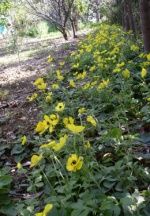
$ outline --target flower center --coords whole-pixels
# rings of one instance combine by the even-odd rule
[[[74,165],[76,164],[76,160],[73,160],[71,164]]]

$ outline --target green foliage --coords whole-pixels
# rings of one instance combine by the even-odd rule
[[[56,215],[72,216],[76,215],[87,216],[97,216],[102,215],[106,216],[117,215],[130,216],[143,215],[148,216],[150,212],[149,206],[150,200],[149,186],[150,178],[150,169],[145,162],[149,160],[149,154],[140,152],[140,149],[144,147],[149,141],[149,135],[146,130],[149,124],[149,106],[150,98],[149,85],[150,55],[142,53],[141,40],[133,41],[131,33],[124,33],[118,26],[101,25],[93,33],[89,33],[86,39],[78,44],[78,50],[72,53],[70,58],[66,58],[65,62],[60,62],[49,55],[47,60],[50,64],[55,60],[59,65],[57,70],[51,69],[44,78],[37,79],[33,84],[37,87],[37,91],[29,97],[29,101],[37,100],[42,111],[39,113],[39,122],[35,125],[34,140],[29,140],[24,137],[24,141],[19,147],[19,142],[14,145],[11,151],[16,163],[19,163],[31,153],[31,162],[30,169],[21,166],[21,164],[17,164],[18,170],[18,175],[24,176],[20,185],[26,185],[27,192],[31,194],[31,198],[25,201],[21,200],[16,206],[16,212],[22,212],[22,215],[33,215],[38,212],[42,212],[46,214],[47,205],[52,205],[52,209],[47,212],[47,216]],[[66,64],[72,65],[67,72],[64,68]],[[30,145],[34,149],[30,152]],[[67,49],[66,43],[64,49]]]
[[[32,27],[28,29],[26,33],[26,35],[32,37],[36,37],[38,35],[38,31],[37,28],[33,27]]]
[[[0,198],[1,196],[0,203],[0,213],[3,213],[9,216],[12,215],[16,215],[16,210],[15,212],[14,204],[8,194],[8,190],[9,190],[13,179],[12,176],[9,175],[10,168],[8,167],[0,169]]]
[[[54,32],[58,31],[56,28],[49,23],[47,23],[48,29],[48,33]]]
[[[40,186],[44,188],[44,197],[43,202],[46,204],[51,203],[54,207],[47,215],[83,215],[87,216],[92,215],[148,215],[147,205],[150,201],[144,194],[148,194],[149,170],[147,166],[142,166],[138,160],[138,156],[134,151],[137,141],[141,139],[139,132],[141,125],[136,125],[139,117],[143,124],[145,119],[148,124],[148,117],[143,119],[149,112],[149,90],[147,86],[149,75],[145,73],[144,67],[149,71],[149,57],[141,53],[141,44],[138,40],[135,45],[130,34],[126,34],[115,26],[102,25],[100,29],[98,28],[93,35],[91,32],[84,41],[79,43],[77,52],[72,53],[73,58],[72,67],[66,76],[66,71],[56,71],[55,75],[52,71],[48,76],[48,84],[49,88],[47,88],[43,79],[41,78],[34,83],[39,90],[38,97],[39,104],[43,111],[40,115],[40,121],[36,127],[36,131],[40,133],[38,145],[39,149],[36,155],[42,155],[42,159],[37,159],[41,156],[36,156],[36,163],[33,165],[39,164],[39,168],[35,169],[29,176],[34,184],[27,189],[30,191],[39,190]],[[78,156],[78,164],[83,160],[83,165],[73,172],[70,172],[67,163],[69,156],[74,154]],[[67,134],[66,144],[57,151],[56,145],[58,147],[65,134]],[[60,116],[55,126],[51,125],[52,114]],[[70,117],[74,118],[74,123],[64,124],[64,119]],[[143,185],[147,190],[143,195],[139,185]],[[80,128],[78,132],[73,132],[77,124]],[[138,96],[135,89],[138,85],[140,89]],[[45,129],[43,128],[46,121],[49,122]],[[84,125],[85,129],[80,134],[80,130]],[[52,87],[55,82],[57,84],[57,88]],[[50,56],[48,62],[54,61]],[[80,113],[79,108],[85,108]],[[147,139],[143,138],[144,144]],[[145,104],[141,110],[142,103]],[[55,108],[60,107],[61,111]],[[75,81],[72,85],[70,81]],[[39,208],[34,211],[40,211]],[[61,63],[59,70],[62,68]],[[38,172],[41,171],[42,175]]]
[[[0,4],[0,16],[2,14],[6,14],[7,12],[11,7],[11,5],[10,0],[2,0]]]

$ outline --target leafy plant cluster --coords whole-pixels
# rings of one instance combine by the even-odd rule
[[[41,215],[88,216],[135,215],[148,216],[150,212],[150,192],[149,188],[150,176],[150,171],[146,163],[149,158],[146,147],[149,142],[149,120],[150,106],[149,77],[150,54],[143,54],[141,40],[133,41],[132,34],[123,32],[118,26],[101,25],[94,33],[89,33],[86,39],[78,44],[78,50],[72,53],[72,57],[64,62],[59,62],[59,67],[56,71],[50,70],[45,77],[37,79],[33,84],[37,87],[37,91],[29,97],[29,101],[37,100],[42,110],[39,115],[40,120],[35,127],[33,140],[25,136],[22,139],[22,146],[18,142],[12,151],[14,155],[18,147],[20,152],[15,159],[18,169],[18,175],[24,176],[21,184],[27,184],[27,192],[35,196],[26,200],[19,200],[15,208],[19,215]],[[31,155],[30,169],[25,168],[23,163],[30,153],[29,149],[32,144],[33,148]],[[71,66],[68,72],[64,67],[68,60]],[[48,61],[50,64],[54,61],[53,57],[48,56]]]

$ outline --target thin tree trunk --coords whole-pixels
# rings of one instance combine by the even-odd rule
[[[121,12],[122,26],[124,30],[125,28],[125,14],[124,9],[124,5],[123,3],[121,8]]]
[[[71,18],[70,21],[71,19],[71,23],[73,34],[73,38],[77,38],[75,26],[74,22]]]
[[[144,49],[146,53],[150,53],[150,0],[141,0],[139,1],[140,13],[140,17],[141,25],[142,33],[143,41]]]
[[[127,0],[125,0],[124,3],[124,20],[126,32],[127,31],[131,30],[130,29],[129,18],[127,4]]]
[[[63,36],[65,40],[68,40],[68,35],[67,35],[65,27],[63,27],[62,32]]]
[[[133,33],[136,38],[136,31],[134,19],[133,17],[132,4],[131,0],[127,0],[127,4],[128,10],[129,20],[130,28],[133,32]]]
[[[125,14],[126,18],[125,22],[126,20],[126,30],[129,31],[127,30],[132,30],[134,34],[135,38],[136,36],[135,26],[134,22],[132,9],[131,0],[124,0]]]

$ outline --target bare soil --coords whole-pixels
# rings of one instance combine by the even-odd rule
[[[0,39],[0,141],[0,145],[7,144],[12,144],[17,138],[17,136],[21,136],[25,134],[32,136],[31,133],[33,131],[38,120],[38,116],[39,110],[38,105],[34,102],[29,102],[27,97],[34,93],[35,89],[33,82],[39,77],[43,76],[50,69],[58,67],[58,63],[65,60],[67,56],[70,56],[71,52],[77,49],[77,42],[85,36],[87,32],[81,31],[78,38],[74,39],[70,37],[68,41],[66,41],[61,37],[54,38],[38,39],[26,38],[22,40],[18,47],[20,49],[19,53],[12,51],[10,47],[6,44],[9,42],[5,39]],[[50,63],[47,62],[47,56],[52,55],[57,61]]]

